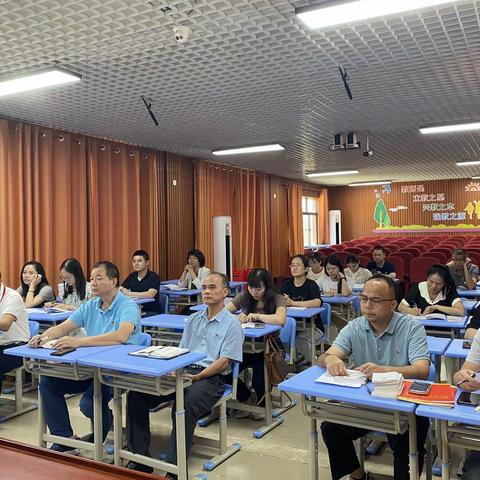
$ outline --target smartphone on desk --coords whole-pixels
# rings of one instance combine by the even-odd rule
[[[428,395],[432,387],[431,383],[426,382],[414,381],[410,387],[409,390],[410,393],[421,395]]]
[[[457,400],[457,404],[464,405],[476,406],[480,404],[480,394],[470,392],[462,391]]]
[[[463,341],[462,346],[463,349],[471,349],[472,342],[468,340],[464,340],[466,341]]]
[[[57,357],[63,356],[76,350],[76,348],[66,348],[64,349],[54,350],[51,354],[51,356],[59,356]]]

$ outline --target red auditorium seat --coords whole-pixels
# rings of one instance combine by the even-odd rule
[[[410,264],[410,279],[411,283],[415,283],[427,280],[426,279],[426,273],[429,268],[434,264],[438,263],[436,258],[428,256],[418,256],[420,257],[413,258]]]
[[[405,269],[405,264],[404,259],[400,257],[395,255],[390,255],[385,259],[390,262],[394,265],[395,269],[396,276],[400,281],[404,281]]]

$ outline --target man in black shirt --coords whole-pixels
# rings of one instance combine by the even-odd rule
[[[393,264],[385,260],[385,252],[382,246],[375,246],[372,252],[373,261],[368,263],[366,268],[374,274],[379,273],[386,275],[392,278],[396,278],[395,269]]]
[[[128,296],[138,298],[152,298],[156,301],[143,304],[142,306],[146,316],[150,316],[162,313],[159,301],[160,279],[158,274],[149,270],[149,254],[143,250],[136,250],[132,257],[132,263],[134,271],[124,280],[120,289],[122,293]]]
[[[467,339],[472,340],[475,336],[477,332],[480,328],[480,306],[477,306],[474,311],[472,316],[470,319],[469,323],[467,324],[465,333],[464,338]]]

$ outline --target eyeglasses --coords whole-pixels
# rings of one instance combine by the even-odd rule
[[[256,293],[260,293],[265,290],[265,287],[263,287],[257,288],[248,286],[248,289],[253,292]]]
[[[360,302],[365,304],[369,302],[369,300],[372,304],[377,306],[384,302],[387,302],[395,300],[395,299],[392,298],[388,299],[384,299],[373,297],[369,297],[362,295],[360,295]]]

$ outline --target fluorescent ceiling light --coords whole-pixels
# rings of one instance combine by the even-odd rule
[[[51,86],[74,82],[81,81],[81,76],[56,67],[51,69],[39,71],[14,78],[4,80],[0,80],[0,96],[4,96]]]
[[[224,155],[229,155],[251,153],[258,153],[276,151],[281,151],[285,149],[282,145],[278,144],[269,144],[271,145],[255,146],[245,147],[228,149],[212,151],[212,154],[217,156]]]
[[[471,178],[475,180],[478,179],[480,179],[480,176],[472,176]]]
[[[480,165],[480,160],[477,160],[473,161],[468,161],[456,162],[456,165],[459,166],[467,166]]]
[[[392,183],[391,181],[372,181],[374,182],[370,182],[354,183],[347,185],[352,187],[356,186],[364,186],[383,185],[388,185]]]
[[[343,171],[326,172],[316,173],[312,173],[306,174],[306,176],[311,178],[329,176],[346,175],[353,174],[357,174],[360,172],[357,170],[345,170]]]
[[[448,125],[432,127],[423,127],[419,129],[422,134],[431,134],[444,133],[464,131],[480,130],[480,122],[473,122],[475,123],[458,124],[452,125]]]
[[[373,18],[383,17],[391,15],[454,2],[459,0],[403,0],[399,1],[387,0],[358,0],[356,1],[344,2],[330,6],[312,8],[311,6],[297,9],[295,13],[309,28],[313,29],[329,27],[342,24],[351,23]]]

